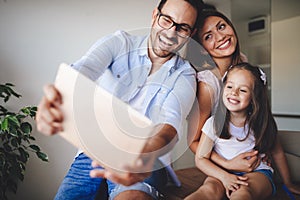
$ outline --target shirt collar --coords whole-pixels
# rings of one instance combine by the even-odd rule
[[[149,34],[148,36],[144,37],[143,41],[142,41],[138,51],[138,55],[141,56],[147,56],[148,58],[148,45],[147,43],[149,38]]]

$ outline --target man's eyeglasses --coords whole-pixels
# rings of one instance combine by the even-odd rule
[[[192,32],[192,28],[187,24],[179,24],[173,21],[170,17],[170,16],[162,14],[160,11],[158,14],[158,24],[161,28],[168,29],[172,28],[174,26],[177,28],[175,29],[178,35],[179,36],[185,38],[191,37],[190,36]]]

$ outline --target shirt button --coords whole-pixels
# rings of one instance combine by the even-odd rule
[[[120,78],[120,75],[118,73],[117,78]]]

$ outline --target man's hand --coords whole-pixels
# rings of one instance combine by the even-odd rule
[[[63,116],[63,115],[60,109],[60,105],[62,104],[62,98],[60,94],[56,88],[52,85],[46,85],[44,88],[44,92],[45,94],[38,106],[37,115],[36,113],[37,130],[45,134],[46,135],[53,135],[53,134],[63,130],[62,126]]]
[[[139,159],[134,166],[128,166],[124,168],[128,171],[124,172],[117,171],[108,167],[102,168],[100,168],[102,169],[96,168],[101,166],[101,164],[96,161],[92,161],[92,166],[96,169],[94,169],[90,171],[90,175],[93,179],[94,178],[100,177],[105,178],[113,182],[127,186],[129,186],[141,181],[142,181],[152,174],[151,173],[153,164],[153,162],[151,165],[150,161],[147,165],[149,166],[144,165],[142,160],[140,159]]]
[[[113,182],[127,186],[132,185],[138,182],[142,181],[151,175],[152,171],[155,170],[154,167],[157,157],[156,153],[150,152],[148,153],[142,153],[138,159],[137,158],[136,162],[131,165],[124,166],[124,171],[118,171],[109,166],[103,166],[98,162],[94,160],[92,163],[92,167],[96,168],[91,170],[89,175],[93,178],[100,177],[105,178]],[[96,167],[100,167],[104,167],[100,169]]]
[[[90,175],[92,177],[102,177],[110,180],[116,183],[128,186],[138,182],[142,181],[149,176],[154,169],[154,165],[156,160],[161,156],[168,152],[172,149],[177,141],[178,136],[175,128],[170,125],[163,124],[157,126],[154,130],[155,134],[148,139],[139,157],[136,162],[129,166],[124,166],[125,171],[121,172],[113,169],[111,166],[102,166],[105,169],[95,169],[91,170]],[[100,163],[93,161],[93,167],[101,166]]]

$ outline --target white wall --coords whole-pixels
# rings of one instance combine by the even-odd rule
[[[300,51],[299,47],[300,41],[299,37],[300,27],[299,28],[300,20],[300,1],[296,0],[272,0],[272,5],[271,42],[272,46],[271,51],[271,59],[272,93],[272,110],[274,114],[280,114],[296,116],[299,117],[275,117],[279,129],[284,130],[293,130],[300,131],[300,105],[299,107],[300,95],[299,91],[300,83],[299,79],[300,69],[300,59],[299,55]]]
[[[247,29],[249,20],[246,20],[242,21],[234,21],[234,24],[238,32],[238,34],[242,51],[248,58],[251,63],[255,65],[265,64],[269,64],[271,60],[271,50],[270,29],[268,29],[264,32],[255,34],[249,34]]]
[[[239,6],[232,7],[232,12],[233,22],[237,30],[239,36],[241,48],[248,58],[251,63],[263,67],[267,75],[271,98],[272,110],[274,114],[299,115],[300,107],[298,104],[300,97],[299,92],[290,92],[294,89],[299,88],[300,82],[298,76],[299,72],[299,55],[300,51],[299,46],[300,42],[297,33],[299,32],[300,0],[270,0],[269,11],[262,15],[268,16],[269,23],[267,31],[255,34],[248,34],[247,25],[251,17],[254,17],[258,15],[257,13],[247,18],[239,17],[244,15]],[[279,130],[300,130],[300,118],[275,117]],[[241,0],[232,0],[232,6],[237,3],[241,4]],[[254,6],[258,6],[257,9],[259,9],[259,2],[254,2]],[[248,1],[251,5],[253,2]],[[266,3],[267,1],[262,2]]]
[[[223,1],[217,0],[203,0],[203,2],[213,5],[217,8],[217,10],[221,12],[226,15],[230,20],[231,18],[231,0],[221,0]]]
[[[300,115],[300,108],[299,104],[300,100],[300,96],[299,92],[291,92],[291,91],[299,89],[300,83],[299,75],[300,73],[300,66],[299,47],[300,41],[299,37],[300,27],[296,25],[300,25],[300,16],[274,22],[272,24],[272,90],[272,102],[273,112],[277,113],[288,114]]]
[[[278,114],[290,115],[295,116],[295,115],[300,116],[300,108],[299,104],[300,100],[300,92],[299,94],[300,81],[299,77],[300,71],[300,59],[299,55],[300,51],[299,47],[300,41],[299,36],[300,27],[295,24],[300,24],[300,16],[277,21],[272,23],[272,93],[272,109],[273,113]],[[287,130],[300,130],[300,118],[276,117],[277,123],[280,129]]]
[[[157,5],[158,0],[149,0],[145,1],[135,0],[128,1],[112,0],[108,1],[100,0],[66,0],[62,1],[56,0],[8,0],[4,1],[0,0],[0,77],[1,83],[12,82],[16,85],[16,90],[23,95],[22,101],[22,105],[37,105],[42,95],[42,88],[44,84],[53,82],[59,63],[64,62],[70,63],[80,58],[85,52],[97,39],[118,29],[123,29],[128,30],[149,27],[151,23],[151,16],[153,8]],[[45,163],[41,162],[32,154],[26,170],[25,179],[23,183],[19,185],[18,194],[11,199],[53,199],[57,189],[76,153],[76,149],[62,140],[59,136],[49,137],[44,136],[34,131],[33,135],[37,138],[37,142],[45,152],[49,154],[49,163]]]

